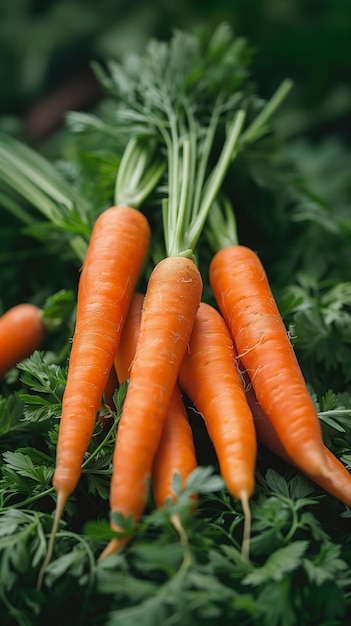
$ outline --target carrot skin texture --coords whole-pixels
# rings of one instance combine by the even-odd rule
[[[35,350],[40,348],[45,336],[45,326],[43,322],[42,313],[41,309],[29,303],[21,303],[13,307],[3,314],[0,320],[0,379],[7,372],[14,367],[17,363],[30,356]]]
[[[197,468],[197,462],[192,431],[189,421],[179,385],[176,383],[171,397],[167,415],[162,434],[160,443],[157,450],[153,465],[152,474],[152,490],[156,506],[160,508],[166,504],[167,500],[176,501],[176,495],[173,490],[173,482],[175,471],[179,474],[181,482],[181,489],[185,488],[187,477]],[[196,495],[191,498],[196,501]]]
[[[181,480],[181,487],[184,488],[187,476],[197,467],[197,463],[192,432],[178,383],[176,383],[171,397],[163,428],[160,442],[154,459],[152,471],[152,488],[154,500],[157,507],[164,506],[168,498],[174,501],[175,496],[172,485],[175,471],[179,473]],[[115,360],[115,366],[120,382],[125,381],[129,378],[131,365],[133,361],[140,329],[141,314],[144,296],[139,293],[134,293],[125,325],[123,330],[119,347]]]
[[[247,397],[254,416],[254,422],[258,439],[265,447],[290,465],[301,471],[304,475],[323,489],[328,493],[341,501],[351,508],[351,474],[343,464],[331,451],[325,444],[324,450],[326,461],[327,471],[327,475],[315,476],[311,475],[299,467],[291,458],[286,451],[271,423],[267,418],[257,400],[252,387],[248,387],[247,392]]]
[[[312,475],[326,474],[326,469],[323,440],[319,420],[285,327],[272,294],[264,268],[254,252],[243,245],[225,247],[212,258],[209,271],[210,284],[218,305],[227,323],[236,346],[240,361],[250,377],[258,400],[268,418],[271,422],[288,453],[297,463]]]
[[[252,414],[247,402],[243,386],[236,363],[233,341],[225,322],[219,312],[208,304],[201,302],[196,317],[188,349],[184,356],[179,373],[179,381],[182,389],[194,403],[204,419],[209,436],[215,448],[222,476],[231,494],[239,499],[250,496],[253,491],[257,444]]]
[[[95,424],[97,413],[119,343],[121,333],[133,292],[147,253],[150,237],[150,228],[144,215],[131,207],[115,206],[103,212],[97,219],[93,229],[79,282],[77,304],[76,323],[69,364],[67,382],[63,398],[62,411],[57,448],[56,466],[53,479],[53,484],[56,491],[65,493],[67,497],[73,492],[80,478],[82,461],[89,444]]]
[[[144,300],[140,329],[136,350],[131,369],[128,388],[116,437],[110,493],[110,507],[112,512],[119,512],[127,517],[131,515],[136,522],[140,518],[146,505],[148,482],[151,476],[153,462],[159,444],[171,397],[177,378],[181,361],[187,346],[202,293],[202,280],[199,272],[192,260],[182,257],[167,257],[157,264],[150,277]],[[113,544],[104,551],[100,557],[104,557],[119,547],[119,542],[112,540]],[[114,530],[121,530],[112,523]]]

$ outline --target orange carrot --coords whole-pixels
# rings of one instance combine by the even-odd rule
[[[180,366],[191,332],[202,292],[202,280],[199,272],[193,261],[185,257],[177,256],[168,256],[158,263],[151,274],[144,300],[140,328],[136,350],[131,369],[128,388],[117,433],[111,484],[110,501],[111,511],[120,513],[127,517],[132,516],[134,521],[139,520],[146,506],[148,485],[156,452],[160,441],[171,397],[177,378]],[[126,542],[126,538],[120,539],[114,537],[103,552],[100,558],[106,557]],[[122,530],[112,521],[111,526],[116,530]]]
[[[23,303],[15,306],[8,310],[0,319],[0,378],[19,362],[31,355],[33,351],[40,348],[45,336],[45,326],[43,322],[42,313],[41,309],[29,303]]]
[[[116,408],[114,402],[113,397],[115,392],[118,387],[118,381],[116,373],[114,366],[112,366],[105,386],[104,391],[104,404],[113,410]]]
[[[162,433],[161,440],[154,461],[152,473],[152,488],[156,507],[163,507],[168,500],[175,501],[176,495],[173,490],[173,481],[175,473],[179,474],[181,481],[181,489],[184,489],[187,477],[194,471],[197,465],[193,436],[179,385],[176,383],[172,394],[166,419]]]
[[[76,322],[68,371],[67,384],[64,392],[57,450],[56,466],[53,481],[54,486],[61,500],[67,497],[75,488],[79,480],[83,458],[90,442],[102,396],[118,347],[120,336],[134,289],[148,249],[150,230],[146,218],[137,210],[127,207],[116,206],[109,209],[100,215],[94,226],[79,282]]]
[[[240,361],[250,377],[258,400],[268,418],[271,422],[289,455],[305,471],[314,476],[326,475],[326,463],[321,429],[318,417],[285,327],[272,294],[263,266],[255,253],[246,247],[238,245],[226,247],[217,252],[210,263],[210,283],[219,307],[227,323],[236,346]]]
[[[142,310],[145,295],[139,292],[135,292],[132,297],[127,317],[121,336],[119,347],[114,360],[115,370],[117,374],[117,378],[120,383],[125,382],[129,379],[131,366],[135,355],[136,347],[140,329]]]
[[[176,472],[180,475],[182,488],[184,488],[187,477],[197,466],[193,437],[186,410],[178,383],[176,383],[170,401],[160,441],[153,464],[152,475],[152,489],[156,507],[163,507],[168,498],[174,501],[175,495],[172,485],[174,476]],[[132,300],[122,334],[118,352],[115,359],[115,366],[120,383],[129,379],[131,365],[134,358],[140,327],[142,308],[144,296],[140,293],[135,293]]]
[[[267,418],[257,400],[253,387],[248,384],[246,392],[247,399],[252,411],[258,440],[269,450],[288,464],[301,471],[308,478],[325,491],[347,505],[351,507],[351,474],[343,464],[332,452],[325,444],[324,449],[325,457],[328,473],[324,476],[313,476],[307,472],[302,470],[288,454],[278,436],[271,423]]]
[[[242,502],[245,518],[244,538],[242,547],[243,555],[247,558],[250,529],[250,512],[248,502],[254,488],[254,478],[256,455],[256,437],[252,414],[247,402],[241,378],[237,367],[232,339],[225,322],[219,312],[208,304],[202,302],[197,312],[188,350],[184,356],[179,375],[180,386],[192,401],[203,416],[207,430],[215,448],[222,476],[231,494]]]
[[[111,411],[115,411],[116,409],[113,398],[115,392],[118,387],[118,381],[114,365],[112,366],[105,386],[103,394],[103,398],[104,402],[100,406],[101,412],[99,415],[99,420],[102,425],[104,430],[111,424]]]
[[[38,585],[40,587],[43,572],[51,556],[54,537],[67,499],[77,486],[81,473],[81,465],[92,435],[105,386],[117,351],[121,333],[133,292],[148,250],[150,235],[150,229],[146,218],[136,209],[120,206],[115,206],[108,209],[99,216],[94,226],[80,277],[77,302],[76,324],[69,363],[67,382],[63,398],[53,485],[57,493],[57,503],[48,554],[40,573]]]

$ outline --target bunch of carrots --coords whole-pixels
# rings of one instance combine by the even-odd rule
[[[162,168],[159,159],[151,177],[147,159],[144,168],[129,170],[127,185],[117,178],[115,204],[101,213],[94,224],[79,281],[75,328],[62,407],[53,484],[58,497],[47,557],[39,575],[39,588],[52,553],[55,535],[68,498],[79,483],[83,458],[93,433],[99,409],[112,372],[118,382],[128,384],[116,435],[110,491],[111,527],[116,534],[100,555],[101,560],[126,544],[133,536],[115,522],[117,513],[137,524],[144,512],[150,484],[157,507],[175,499],[173,480],[177,473],[183,486],[197,464],[194,443],[183,394],[187,396],[201,414],[216,452],[221,474],[230,493],[241,502],[244,516],[242,556],[249,559],[250,499],[254,491],[258,440],[346,504],[351,505],[351,475],[324,444],[319,420],[262,265],[256,253],[238,243],[233,212],[227,202],[222,212],[222,183],[237,153],[265,132],[268,119],[291,86],[285,82],[256,118],[246,123],[245,101],[227,91],[233,88],[232,81],[221,75],[217,85],[208,85],[206,112],[199,105],[206,92],[202,73],[195,71],[202,62],[211,77],[210,64],[221,64],[232,77],[235,40],[225,26],[210,39],[206,51],[178,32],[168,46],[152,43],[140,65],[133,65],[133,85],[126,91],[126,67],[110,67],[113,80],[99,72],[106,87],[119,94],[126,107],[120,111],[128,129],[128,120],[155,140],[151,147],[165,160]],[[165,251],[162,259],[155,262],[144,293],[138,292],[138,282],[151,252],[151,226],[142,208],[147,196],[159,185],[162,192],[167,189],[161,206]],[[213,254],[208,277],[216,307],[203,300],[203,276],[196,262],[196,247],[208,232]],[[212,146],[221,136],[222,147],[214,160]],[[174,527],[181,529],[181,520],[173,516]],[[153,89],[146,90],[142,80],[149,80]]]

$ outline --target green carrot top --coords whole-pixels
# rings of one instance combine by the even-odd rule
[[[210,210],[221,187],[229,167],[239,150],[266,132],[268,119],[290,87],[290,80],[284,83],[270,102],[264,108],[252,93],[248,78],[247,66],[251,53],[244,39],[234,36],[229,24],[221,23],[209,38],[205,32],[187,33],[176,30],[169,42],[151,40],[142,56],[128,55],[122,64],[112,60],[108,65],[108,73],[95,64],[96,72],[106,89],[120,99],[119,118],[124,120],[124,132],[155,136],[166,161],[165,191],[162,203],[162,217],[166,255],[191,256],[199,238]],[[252,118],[248,126],[244,129],[245,120]],[[252,112],[260,110],[257,116]]]

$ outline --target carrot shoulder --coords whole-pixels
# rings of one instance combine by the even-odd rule
[[[221,474],[231,494],[242,502],[247,524],[244,534],[243,554],[247,556],[250,519],[248,501],[254,489],[254,477],[256,457],[256,436],[252,414],[247,402],[243,386],[237,366],[233,342],[225,322],[219,312],[208,304],[201,302],[196,317],[188,349],[184,356],[180,370],[179,379],[181,387],[192,401],[203,416],[208,433],[216,451]]]
[[[112,512],[118,512],[137,521],[143,513],[146,504],[148,485],[151,475],[153,463],[160,440],[171,397],[177,378],[180,366],[192,329],[196,312],[202,295],[202,280],[199,272],[192,260],[179,256],[171,256],[160,261],[151,274],[144,300],[139,334],[135,354],[130,372],[129,384],[123,407],[116,438],[110,494],[110,506]],[[100,558],[104,558],[124,544],[126,539],[116,539],[111,540]],[[112,529],[121,530],[112,520]]]
[[[215,254],[210,265],[210,283],[219,307],[229,327],[241,362],[250,377],[258,400],[268,418],[271,422],[289,455],[302,467],[312,475],[321,475],[326,473],[326,464],[320,423],[284,324],[271,291],[263,266],[255,253],[243,245],[227,246]]]
[[[0,319],[0,378],[19,362],[31,355],[33,351],[40,348],[45,336],[45,327],[42,316],[42,311],[36,306],[29,303],[21,303],[8,310]]]

